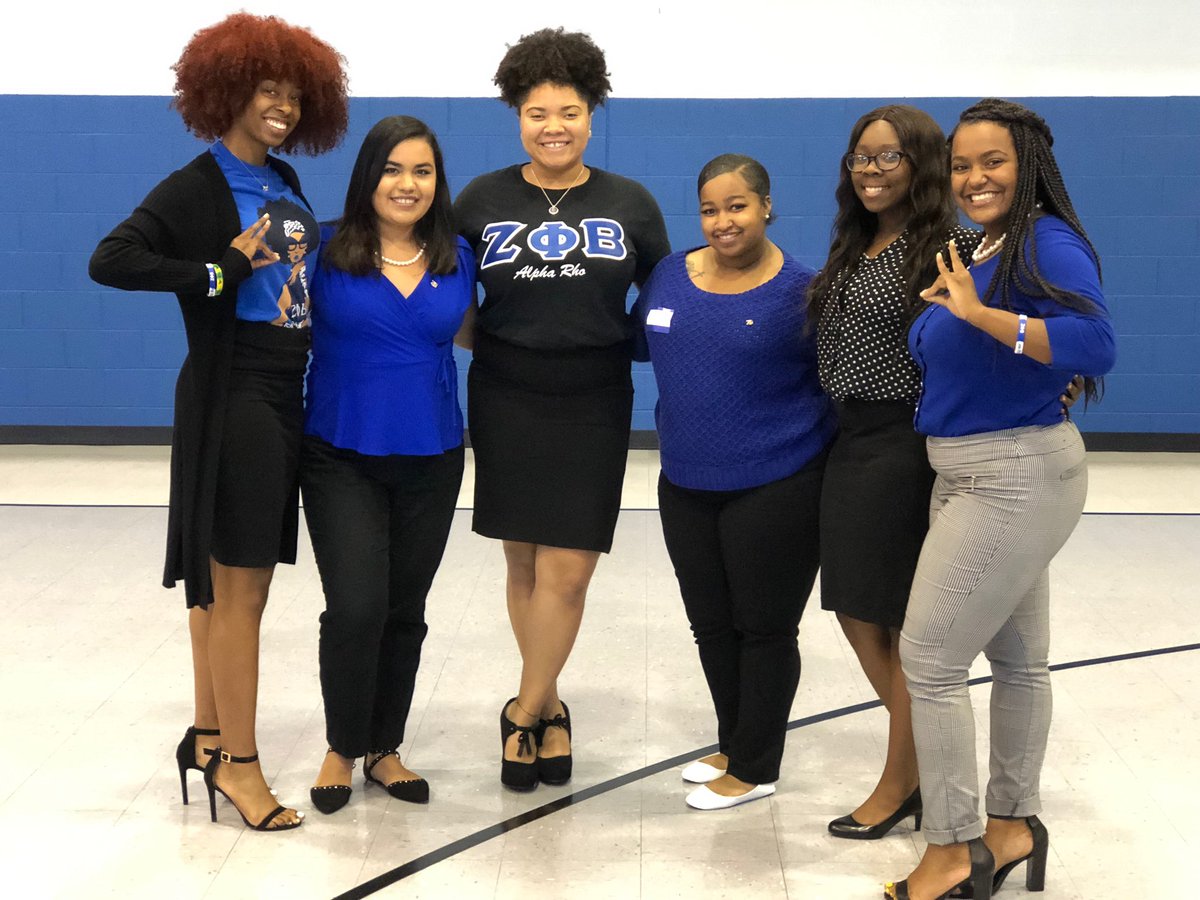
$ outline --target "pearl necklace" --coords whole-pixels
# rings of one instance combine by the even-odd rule
[[[530,169],[537,185],[543,194],[549,206],[547,211],[551,215],[557,215],[559,212],[559,206],[572,189],[577,185],[586,168],[581,164],[580,170],[572,184],[568,187],[558,199],[558,201],[552,201],[546,190],[542,185],[533,165],[531,164]]]
[[[1002,249],[1007,233],[1006,231],[993,243],[985,248],[986,239],[972,252],[972,263],[979,263],[989,258]]]
[[[379,260],[386,264],[398,267],[406,267],[412,265],[421,259],[425,253],[426,245],[423,241],[418,251],[412,258],[403,261],[390,258],[382,254],[382,252],[377,253]]]

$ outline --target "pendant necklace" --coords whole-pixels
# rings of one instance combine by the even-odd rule
[[[262,179],[253,172],[245,162],[238,157],[222,142],[222,144],[229,153],[243,168],[254,181],[261,186],[263,192],[269,192],[269,184],[263,183]]]
[[[546,190],[542,185],[537,175],[535,167],[531,164],[530,169],[536,183],[549,205],[548,212],[551,216],[559,214],[559,206],[570,191],[577,185],[586,168],[581,164],[580,170],[572,184],[567,188],[559,198],[557,202],[552,201]]]
[[[426,249],[426,243],[422,242],[416,255],[407,260],[398,260],[390,258],[382,254],[382,252],[377,253],[379,260],[386,264],[398,267],[405,267],[413,265],[423,257]]]

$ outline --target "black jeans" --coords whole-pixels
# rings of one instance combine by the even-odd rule
[[[824,454],[791,476],[755,488],[733,491],[709,491],[680,488],[660,475],[658,490],[663,531],[717,715],[719,748],[729,759],[728,774],[754,785],[778,780],[789,713],[799,681],[801,662],[797,642],[798,626],[819,567],[818,517]]]
[[[402,742],[427,625],[424,620],[425,600],[444,552],[463,472],[464,453],[461,446],[438,456],[366,456],[334,447],[316,437],[305,436],[301,473],[305,514],[327,605],[320,618],[319,662],[329,747],[345,757],[359,757],[372,750],[391,750]]]

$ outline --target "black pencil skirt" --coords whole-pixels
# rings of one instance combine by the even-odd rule
[[[897,629],[902,626],[916,564],[929,523],[929,507],[934,475],[927,458],[925,438],[913,430],[913,405],[903,401],[863,401],[850,399],[837,404],[840,430],[831,448],[823,482],[820,525],[821,545],[821,606],[862,621]]]
[[[509,344],[480,333],[468,375],[468,417],[475,464],[474,531],[488,537],[557,547],[609,552],[620,507],[631,420],[633,395],[628,348],[624,345],[557,351],[540,351]]]
[[[298,473],[303,422],[303,383],[310,343],[309,329],[289,329],[262,322],[238,321],[230,388],[222,435],[210,555],[224,566],[263,568],[281,562],[294,563],[296,556],[299,488]]]

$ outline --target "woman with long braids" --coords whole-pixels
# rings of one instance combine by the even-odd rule
[[[506,605],[523,664],[518,692],[501,710],[502,784],[519,791],[568,781],[572,771],[570,712],[558,695],[558,680],[580,628],[587,589],[600,556],[611,548],[619,508],[632,412],[630,330],[625,301],[631,284],[642,284],[669,248],[663,217],[649,191],[635,182],[584,163],[592,115],[611,90],[604,54],[588,35],[557,28],[524,35],[503,57],[494,78],[504,102],[516,111],[527,161],[478,177],[463,190],[454,205],[457,228],[473,247],[484,292],[468,379],[469,424],[476,467],[473,529],[502,542],[507,566]]]
[[[821,503],[821,604],[834,612],[868,679],[889,713],[889,736],[884,769],[873,792],[853,812],[828,823],[834,836],[864,840],[880,839],[902,820],[912,815],[920,827],[921,803],[907,689],[899,661],[899,636],[917,559],[928,524],[929,500],[934,474],[927,461],[924,438],[912,429],[914,410],[921,386],[919,370],[905,343],[906,329],[923,303],[918,293],[936,276],[936,255],[952,237],[959,247],[973,248],[980,235],[959,226],[946,174],[948,160],[944,133],[928,114],[908,105],[888,105],[867,112],[852,127],[836,193],[838,207],[828,261],[809,287],[810,321],[816,324],[822,386],[835,401],[840,426],[826,466]]]
[[[1042,117],[1014,102],[987,98],[964,111],[951,137],[951,187],[957,204],[985,233],[970,270],[956,245],[938,256],[938,278],[921,295],[933,303],[910,328],[909,347],[922,369],[923,388],[916,419],[937,476],[931,502],[931,525],[920,556],[901,637],[900,656],[911,696],[913,727],[924,807],[925,854],[907,880],[885,886],[885,897],[936,900],[966,881],[959,893],[986,900],[1015,866],[1024,861],[1028,889],[1043,889],[1049,836],[1036,816],[1041,810],[1039,784],[1050,719],[1048,566],[1080,519],[1088,486],[1083,443],[1075,426],[1061,417],[1060,388],[1072,371],[1085,375],[1085,396],[1099,399],[1099,379],[1115,362],[1115,340],[1101,289],[1098,256],[1072,206],[1051,148],[1052,134]],[[969,666],[982,651],[992,667],[990,776],[986,792],[987,830],[979,815],[974,724],[967,683]]]
[[[203,768],[214,822],[216,792],[228,797],[247,824],[259,830],[285,830],[301,824],[301,814],[276,803],[259,767],[255,735],[260,623],[276,563],[295,562],[298,518],[297,472],[303,419],[303,381],[309,346],[306,257],[318,251],[318,226],[291,167],[269,154],[271,150],[317,154],[336,147],[348,124],[347,82],[340,55],[309,32],[276,18],[237,13],[195,34],[176,63],[175,104],[187,129],[213,145],[162,182],[97,246],[88,271],[97,282],[122,289],[175,292],[182,311],[189,349],[176,384],[165,587],[184,580],[194,668],[195,718],[176,750],[184,803],[188,803],[186,770]]]

